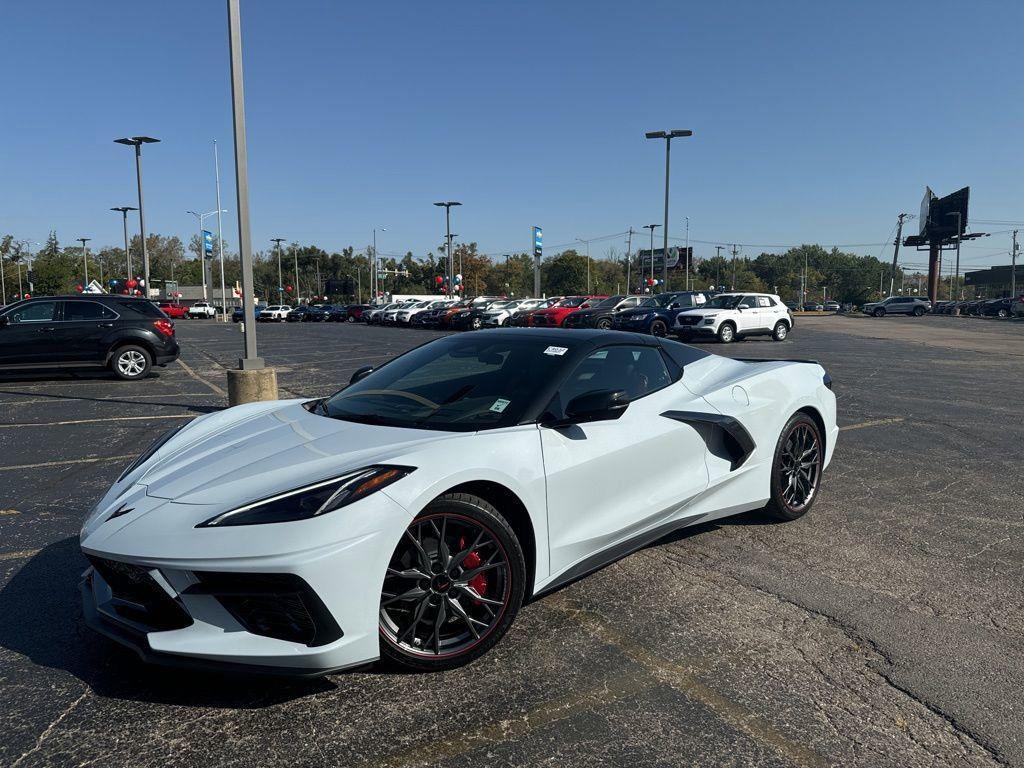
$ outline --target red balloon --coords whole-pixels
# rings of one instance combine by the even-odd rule
[[[124,295],[129,295],[129,290],[127,289],[122,289],[121,294]]]
[[[291,285],[286,285],[285,287],[285,291],[289,293],[292,292],[293,288]]]
[[[143,293],[139,290],[135,290],[134,293],[136,295],[141,296],[142,294]]]
[[[126,281],[126,286],[130,289],[134,289],[139,283],[133,278],[131,278]]]
[[[443,283],[443,277],[441,276],[436,276],[436,278],[435,279],[437,284],[439,284]]]
[[[27,293],[22,297],[25,299],[30,299],[31,297],[32,296],[28,293]]]
[[[79,292],[83,292],[84,289],[83,286],[84,285],[78,284],[76,286],[76,291]]]

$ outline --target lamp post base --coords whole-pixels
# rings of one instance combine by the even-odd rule
[[[248,368],[246,369],[231,369],[227,370],[228,396],[229,406],[253,402],[278,400],[278,388],[275,368]]]

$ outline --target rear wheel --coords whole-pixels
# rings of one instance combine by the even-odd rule
[[[770,500],[764,510],[769,516],[779,520],[795,520],[808,512],[815,500],[821,477],[824,457],[824,445],[817,423],[805,413],[796,413],[791,417],[782,431],[775,450],[771,478]]]
[[[431,502],[405,531],[390,560],[381,595],[379,622],[382,658],[413,670],[430,671],[452,668],[472,661],[494,646],[511,625],[524,599],[526,569],[522,548],[507,522],[491,504],[471,494],[448,493]]]
[[[718,340],[722,343],[730,343],[735,340],[736,332],[735,326],[731,323],[727,322],[721,325],[717,334]]]
[[[788,335],[788,325],[783,321],[778,321],[773,330],[772,337],[774,341],[784,341]]]
[[[657,337],[665,337],[667,333],[667,327],[664,321],[657,319],[651,323],[650,330],[651,334]]]
[[[123,380],[136,380],[145,377],[151,369],[152,363],[152,358],[149,352],[144,348],[132,345],[122,347],[116,350],[111,358],[110,365],[112,372],[119,378]]]

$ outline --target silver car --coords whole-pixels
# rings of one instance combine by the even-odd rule
[[[919,317],[931,311],[931,303],[926,298],[911,296],[891,296],[879,302],[870,303],[863,305],[862,310],[864,314],[876,317],[882,317],[888,314],[900,314],[911,315]]]

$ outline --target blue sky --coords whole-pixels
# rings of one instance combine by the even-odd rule
[[[902,210],[916,213],[925,183],[941,194],[971,184],[973,219],[1024,221],[1023,83],[1020,44],[1024,4],[1017,2],[717,2],[406,2],[370,3],[242,0],[253,238],[256,249],[278,236],[331,249],[368,244],[373,226],[389,229],[379,240],[381,251],[423,254],[443,241],[443,213],[432,201],[455,198],[453,231],[492,255],[529,248],[531,224],[544,226],[546,248],[662,221],[664,143],[644,141],[644,130],[690,127],[695,137],[673,143],[671,231],[681,239],[687,217],[697,256],[714,254],[713,242],[747,244],[741,252],[756,255],[761,245],[882,243]],[[120,243],[120,219],[109,207],[136,203],[131,150],[111,143],[118,136],[150,134],[164,141],[143,151],[148,229],[187,238],[196,228],[186,209],[215,209],[211,140],[220,143],[227,241],[236,244],[225,3],[214,0],[5,2],[0,10],[0,80],[4,103],[0,148],[0,231],[41,242],[53,228],[65,243],[86,235],[97,245]],[[1007,262],[1005,232],[964,249],[968,266]],[[593,256],[625,248],[624,236],[592,243]],[[974,231],[1004,231],[1007,225],[976,224]],[[848,249],[878,255],[881,247],[868,245]]]

